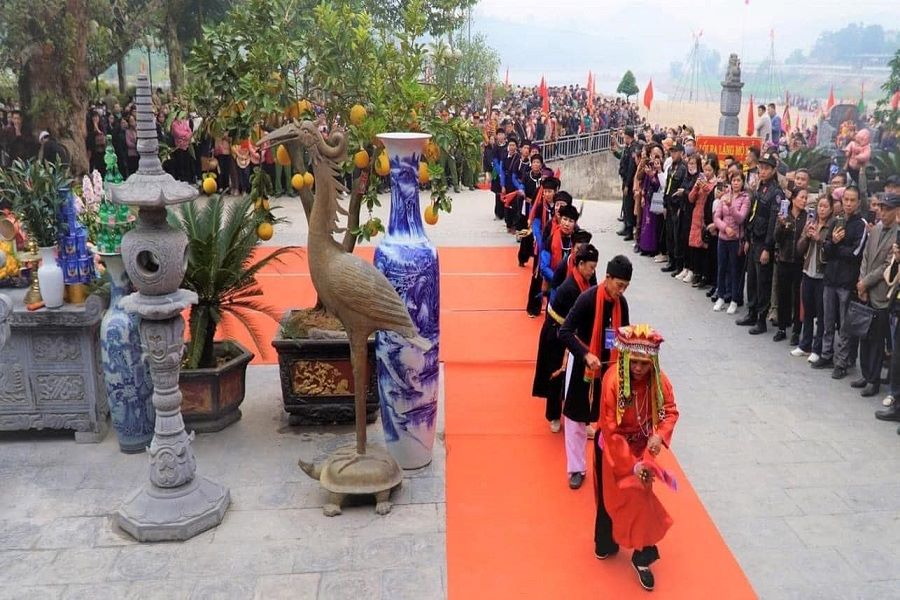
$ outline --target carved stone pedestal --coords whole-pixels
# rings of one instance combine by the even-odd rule
[[[90,296],[83,305],[65,304],[61,309],[29,311],[24,308],[25,289],[7,290],[10,309],[6,315],[4,327],[9,327],[9,338],[0,349],[0,430],[55,429],[75,430],[75,441],[81,443],[99,443],[108,431],[108,407],[100,360],[99,328],[103,312],[103,302],[98,296]]]

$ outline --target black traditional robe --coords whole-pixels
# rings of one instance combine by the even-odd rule
[[[584,380],[585,363],[583,358],[590,350],[590,343],[594,325],[598,286],[593,286],[580,295],[559,330],[559,338],[572,354],[572,373],[565,395],[563,414],[571,420],[584,423],[599,421],[600,385],[602,378],[609,366],[610,351],[602,343],[600,352],[601,368],[600,373],[593,381],[592,403],[589,394],[589,383]],[[606,301],[604,308],[603,332],[611,327],[613,311],[613,301]],[[627,299],[623,296],[620,300],[621,304],[621,326],[630,325]]]
[[[561,368],[565,351],[565,347],[558,336],[559,328],[579,296],[580,291],[574,277],[569,277],[558,289],[553,302],[548,308],[545,320],[540,333],[532,392],[532,396],[547,398],[546,416],[548,420],[560,419],[564,374],[551,378],[552,374]]]

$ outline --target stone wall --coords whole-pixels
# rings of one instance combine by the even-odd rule
[[[596,200],[621,200],[621,181],[618,175],[618,161],[610,151],[575,157],[560,161],[548,161],[548,166],[554,170],[559,169],[562,183],[562,189],[570,193],[575,199]]]

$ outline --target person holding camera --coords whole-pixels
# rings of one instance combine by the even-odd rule
[[[897,225],[897,209],[900,205],[900,196],[891,194],[886,196],[880,204],[880,212],[881,220],[874,227],[868,236],[862,258],[856,292],[859,299],[874,310],[868,334],[860,339],[860,363],[861,377],[850,385],[861,390],[862,397],[873,397],[879,392],[881,379],[881,369],[884,357],[885,343],[889,328],[889,307],[888,286],[883,276],[892,256],[892,246],[897,240],[897,234],[900,229]]]
[[[794,191],[790,201],[786,200],[778,214],[775,233],[777,267],[777,290],[778,296],[777,325],[778,329],[772,341],[778,342],[787,338],[787,328],[792,327],[790,345],[798,347],[802,324],[800,317],[800,291],[803,263],[803,256],[798,251],[798,243],[805,230],[808,216],[806,208],[808,192],[804,189]]]
[[[841,203],[843,212],[836,214],[829,229],[825,233],[823,246],[825,263],[823,295],[823,306],[825,327],[821,354],[819,360],[811,364],[814,369],[833,368],[832,379],[844,379],[851,362],[851,340],[842,334],[838,326],[846,320],[847,308],[859,278],[862,254],[866,239],[866,225],[859,212],[859,189],[852,186],[844,190]]]

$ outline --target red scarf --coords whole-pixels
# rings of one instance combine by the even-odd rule
[[[589,283],[578,269],[574,265],[574,251],[570,256],[568,263],[569,276],[573,277],[581,293],[585,292],[589,287]]]
[[[550,248],[551,254],[551,269],[555,271],[562,261],[563,259],[563,255],[562,234],[561,229],[558,225],[552,228]]]
[[[605,301],[609,299],[606,289],[605,284],[601,283],[597,288],[597,292],[595,314],[593,328],[590,343],[590,352],[599,358],[605,341],[605,337],[603,325],[605,319],[604,310]],[[621,325],[621,303],[618,299],[613,302],[613,310],[611,326],[613,331],[617,331]],[[599,369],[595,371],[591,369],[585,368],[585,380],[590,382],[599,376]],[[618,359],[618,351],[613,347],[610,351],[610,364],[615,363]]]
[[[536,194],[529,217],[529,221],[532,222],[539,217],[542,225],[542,232],[546,217],[546,210],[543,209],[543,188],[539,187]]]

